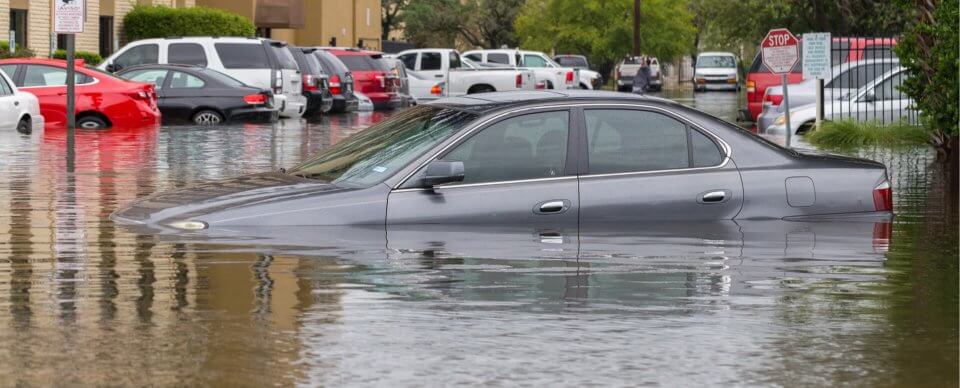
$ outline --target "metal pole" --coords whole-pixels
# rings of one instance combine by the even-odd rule
[[[66,34],[66,41],[66,110],[67,132],[67,150],[68,164],[73,161],[75,150],[75,129],[76,125],[75,116],[75,83],[74,38],[75,34]]]
[[[815,128],[819,131],[824,115],[824,103],[823,96],[824,80],[820,78],[817,78],[816,87],[816,115]]]
[[[781,78],[782,85],[784,100],[783,98],[783,103],[785,108],[786,140],[785,147],[790,148],[791,144],[792,130],[790,114],[790,108],[788,92],[788,77],[787,73],[782,73]]]
[[[640,0],[634,0],[633,9],[633,50],[632,55],[636,57],[640,56]]]

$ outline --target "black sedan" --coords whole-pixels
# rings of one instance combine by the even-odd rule
[[[167,65],[154,64],[126,68],[116,74],[128,80],[155,84],[158,96],[158,104],[164,124],[187,123],[202,125],[213,125],[229,122],[272,122],[278,119],[278,110],[273,105],[273,97],[270,91],[249,86],[227,75],[208,68],[186,65]]]

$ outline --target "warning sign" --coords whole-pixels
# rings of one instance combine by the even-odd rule
[[[86,0],[54,0],[54,32],[60,34],[75,34],[84,32],[85,12],[86,8],[85,4]]]
[[[792,69],[799,59],[799,53],[797,48],[798,42],[795,36],[786,29],[772,29],[767,35],[761,43],[761,62],[768,67],[772,73],[779,74],[789,73]]]

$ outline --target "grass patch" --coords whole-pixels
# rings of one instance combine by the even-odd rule
[[[842,149],[853,149],[871,146],[876,146],[889,148],[908,147],[914,147],[929,144],[930,139],[929,135],[922,127],[905,124],[883,124],[875,122],[836,121],[838,122],[823,122],[820,128],[806,133],[805,137],[811,144],[821,148]]]

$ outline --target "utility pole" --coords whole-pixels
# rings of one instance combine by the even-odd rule
[[[640,0],[634,0],[633,5],[633,48],[632,55],[636,57],[640,56]]]

